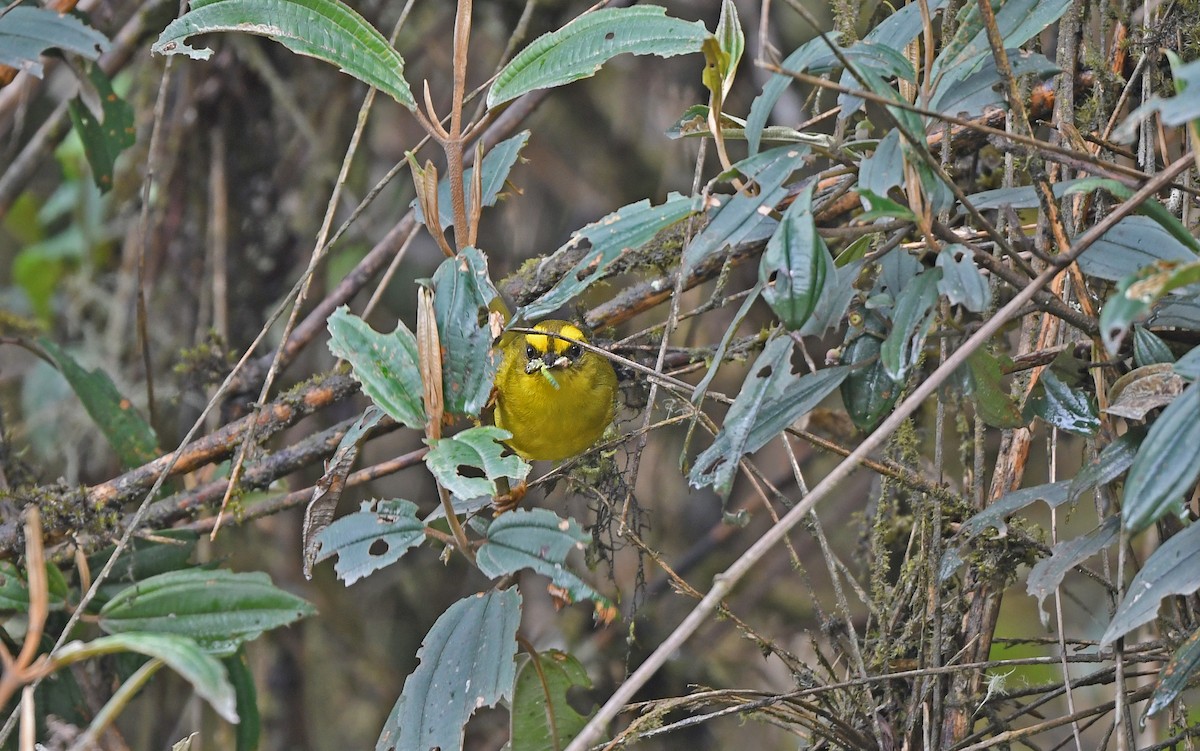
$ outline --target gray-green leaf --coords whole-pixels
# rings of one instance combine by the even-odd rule
[[[207,59],[213,52],[208,48],[195,49],[186,44],[187,39],[198,34],[235,31],[267,37],[282,44],[295,53],[316,58],[337,66],[343,71],[391,96],[400,104],[411,110],[415,110],[415,103],[404,76],[404,60],[383,35],[354,10],[338,0],[192,0],[189,12],[169,23],[151,48],[152,52],[163,54],[184,54],[194,59]]]
[[[541,36],[518,54],[501,70],[487,96],[487,106],[491,108],[534,90],[554,87],[592,76],[610,59],[620,54],[671,56],[699,52],[704,41],[710,34],[702,23],[667,17],[665,8],[645,5],[626,8],[603,9],[585,14],[562,28]]]
[[[441,748],[445,751],[462,748],[464,726],[476,710],[511,698],[515,676],[516,633],[520,620],[521,598],[517,587],[470,596],[456,602],[439,617],[426,636],[417,655],[421,662],[405,682],[403,691],[392,711],[377,742],[376,751]]]

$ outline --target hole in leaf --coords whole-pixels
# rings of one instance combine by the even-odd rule
[[[767,364],[761,369],[756,373],[756,378],[763,379],[769,378],[773,374],[773,369],[771,365]]]
[[[390,547],[389,543],[383,539],[376,539],[370,546],[368,551],[370,556],[377,557],[385,555],[389,551]]]
[[[589,690],[580,685],[571,685],[566,692],[566,699],[569,706],[580,715],[587,715],[595,708],[597,703]]]
[[[482,478],[486,477],[485,472],[480,468],[473,465],[461,464],[457,468],[457,474],[466,478]]]
[[[478,327],[482,328],[486,326],[488,322],[489,312],[485,306],[477,306],[476,313]]]
[[[605,38],[606,41],[612,41],[615,37],[615,33],[610,31],[610,32],[606,33]]]

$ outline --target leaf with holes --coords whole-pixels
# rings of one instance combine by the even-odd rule
[[[313,563],[338,555],[335,569],[338,577],[348,586],[376,571],[399,560],[407,551],[424,541],[424,524],[418,519],[416,505],[406,500],[386,500],[364,501],[358,512],[341,517],[316,535],[314,542],[317,552]]]
[[[493,496],[497,493],[495,479],[505,477],[518,482],[524,480],[532,466],[515,455],[503,456],[504,447],[498,442],[511,437],[510,433],[494,426],[475,426],[448,438],[430,441],[430,450],[425,458],[426,464],[442,486],[460,498],[471,499],[483,496]],[[469,477],[461,473],[463,469],[485,475],[482,477]]]
[[[976,264],[972,253],[967,247],[960,244],[948,245],[938,254],[936,264],[944,273],[938,285],[939,292],[944,295],[952,305],[962,305],[970,312],[983,313],[991,304],[992,296],[990,286]]]
[[[1200,420],[1195,418],[1200,412],[1200,384],[1192,384],[1163,411],[1152,425],[1130,469],[1125,488],[1122,512],[1126,529],[1132,533],[1141,531],[1169,512],[1182,513],[1185,495],[1200,476]]]
[[[703,41],[711,36],[702,23],[685,21],[666,16],[666,8],[651,6],[636,6],[625,8],[602,9],[584,14],[562,28],[541,36],[519,53],[500,71],[487,95],[487,107],[492,108],[531,91],[559,86],[593,76],[609,59],[624,53],[667,57],[700,52]]]
[[[574,520],[561,518],[547,509],[528,509],[502,514],[488,525],[485,543],[477,550],[476,560],[481,572],[488,577],[495,578],[528,568],[550,578],[554,585],[565,592],[570,601],[592,599],[601,607],[612,607],[610,603],[564,565],[567,555],[573,550],[583,550],[590,537]]]
[[[1175,595],[1189,595],[1200,589],[1200,524],[1194,523],[1173,536],[1152,553],[1127,587],[1125,596],[1100,640],[1099,646],[1103,648],[1122,636],[1154,619],[1163,599]]]
[[[573,689],[590,689],[592,684],[583,665],[570,654],[554,649],[543,652],[536,652],[527,659],[518,670],[511,709],[511,748],[529,751],[557,751],[566,747],[583,728],[595,712],[594,703],[586,715],[579,714],[572,706],[567,693]]]
[[[516,587],[467,597],[453,604],[440,616],[427,634],[417,655],[421,662],[405,682],[402,693],[387,720],[376,745],[376,751],[402,751],[439,748],[445,751],[463,748],[464,726],[476,710],[511,699],[515,677],[516,636],[521,614],[521,595]]]

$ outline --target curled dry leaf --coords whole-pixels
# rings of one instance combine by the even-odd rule
[[[1110,404],[1104,411],[1109,414],[1132,420],[1144,420],[1151,410],[1165,406],[1174,400],[1184,389],[1186,382],[1181,376],[1173,371],[1173,363],[1157,363],[1138,368],[1123,376],[1114,383],[1109,393]]]

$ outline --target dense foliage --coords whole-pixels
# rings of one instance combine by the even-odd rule
[[[1199,663],[1200,243],[1196,238],[1200,58],[1193,3],[1118,8],[1082,0],[935,1],[812,9],[800,2],[681,4],[419,4],[352,8],[339,0],[195,0],[182,12],[150,0],[89,14],[22,4],[0,11],[0,63],[25,72],[0,92],[0,302],[0,649],[4,747],[346,748],[587,748],[611,745],[792,748],[1168,747],[1200,735],[1189,705]],[[617,425],[590,452],[552,467],[513,456],[490,418],[500,339],[551,315],[577,320],[616,366],[622,389]],[[184,712],[186,696],[202,699],[212,715]]]

